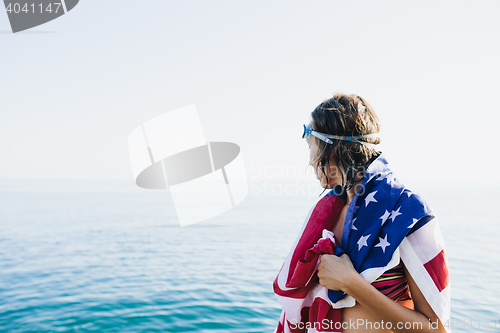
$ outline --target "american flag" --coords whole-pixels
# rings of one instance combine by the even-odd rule
[[[299,234],[273,284],[274,291],[283,309],[276,332],[280,333],[317,332],[341,332],[332,325],[313,325],[313,323],[322,323],[324,319],[335,322],[341,322],[341,308],[355,306],[355,300],[341,291],[328,290],[319,284],[316,269],[321,254],[348,254],[355,268],[365,280],[371,283],[387,270],[397,265],[401,259],[427,301],[449,333],[450,301],[450,288],[448,266],[444,243],[436,217],[426,201],[418,194],[407,189],[394,175],[384,155],[382,154],[369,165],[363,180],[363,186],[350,203],[346,216],[342,235],[334,235],[331,231],[344,205],[346,196],[338,185],[317,202],[310,210]],[[338,237],[342,237],[343,249],[336,245]]]

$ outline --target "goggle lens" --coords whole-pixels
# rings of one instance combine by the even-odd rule
[[[305,124],[303,126],[304,130],[302,136],[302,138],[307,140],[311,132],[311,130],[307,128]]]

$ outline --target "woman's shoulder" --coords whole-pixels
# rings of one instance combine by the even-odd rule
[[[402,192],[399,198],[398,203],[402,205],[415,207],[415,208],[419,207],[423,207],[429,210],[430,211],[432,210],[428,201],[421,194],[406,187],[404,187]]]

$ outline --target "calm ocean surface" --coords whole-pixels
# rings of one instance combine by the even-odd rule
[[[0,332],[272,332],[276,326],[281,309],[272,291],[272,283],[309,210],[318,199],[319,189],[307,196],[308,186],[295,183],[251,183],[248,197],[237,208],[202,223],[189,227],[179,228],[169,191],[139,189],[130,181],[54,181],[2,180],[0,184]],[[445,242],[451,271],[452,317],[455,332],[500,332],[500,322],[493,328],[500,317],[500,220],[498,210],[500,200],[499,187],[460,186],[436,182],[433,186],[407,187],[423,195],[437,214]],[[491,328],[483,327],[488,319]]]

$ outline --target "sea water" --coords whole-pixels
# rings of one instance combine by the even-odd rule
[[[318,199],[321,188],[295,182],[251,182],[247,198],[235,208],[209,220],[187,227],[180,227],[168,190],[147,190],[136,187],[131,181],[63,180],[1,180],[0,185],[0,332],[272,332],[277,324],[281,309],[273,292],[272,283],[297,235],[309,210]],[[440,182],[411,188],[427,200],[436,213],[446,245],[451,277],[451,324],[456,332],[492,332],[500,330],[500,268],[499,249],[500,221],[497,210],[500,197],[496,186],[467,186]]]

